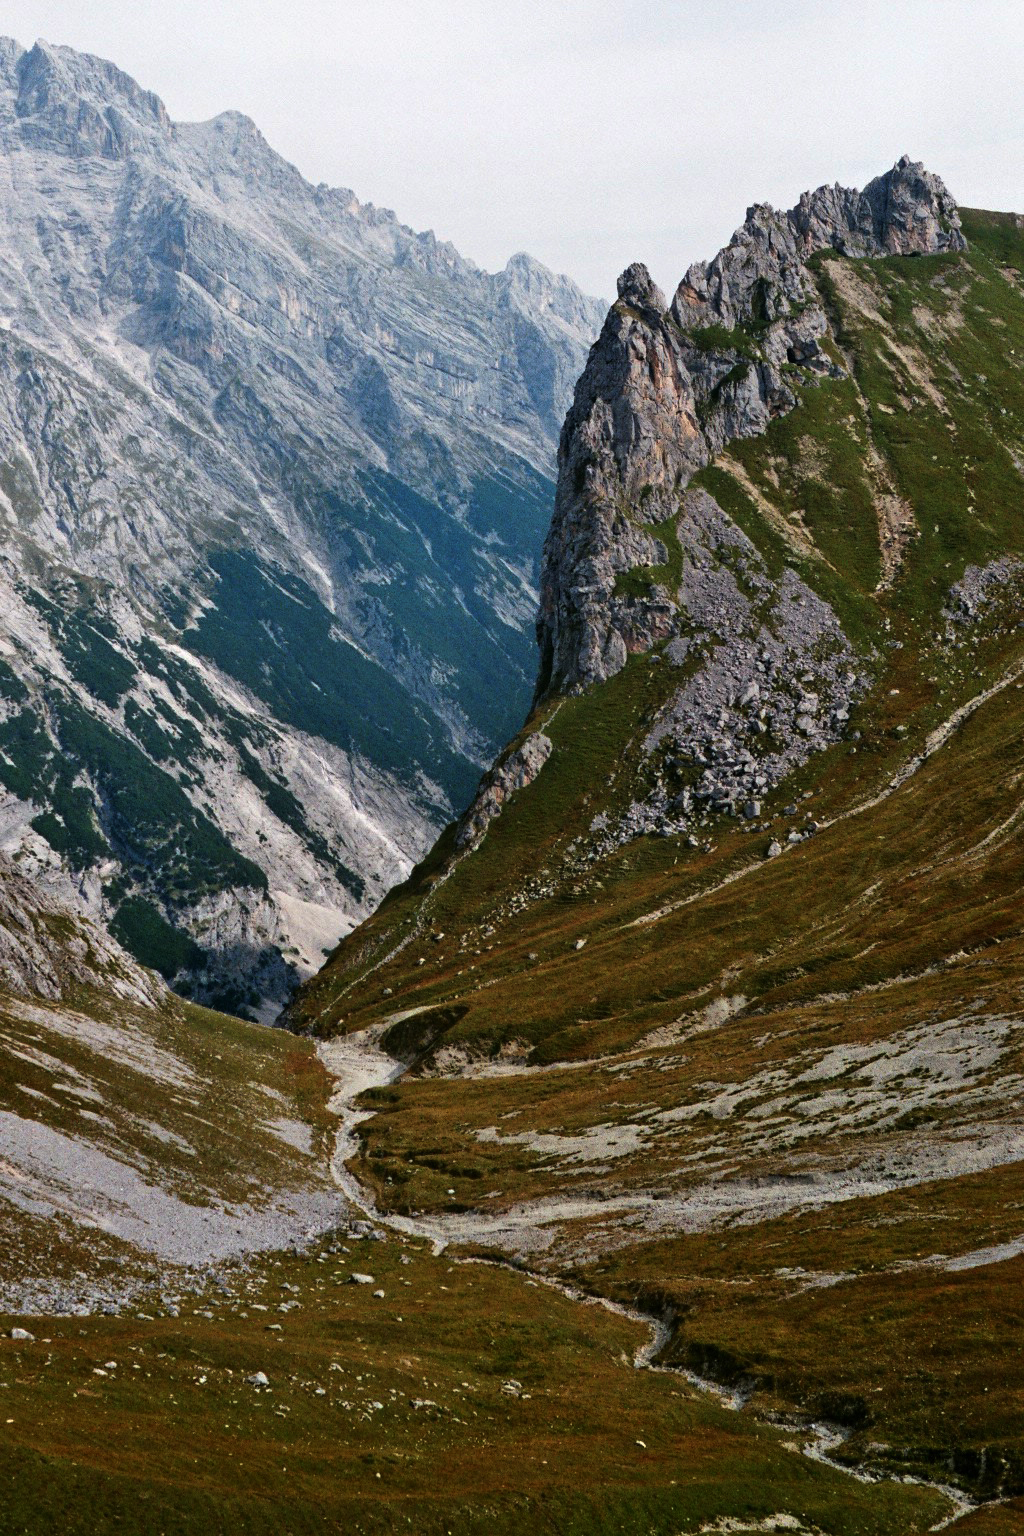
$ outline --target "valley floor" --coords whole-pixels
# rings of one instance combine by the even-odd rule
[[[682,1362],[651,1370],[674,1331],[657,1317],[454,1246],[443,1220],[388,1217],[385,1223],[347,1165],[363,1115],[357,1095],[402,1069],[374,1043],[373,1034],[321,1047],[336,1082],[331,1108],[339,1118],[333,1170],[351,1204],[337,1227],[296,1248],[228,1257],[168,1298],[165,1287],[142,1289],[118,1315],[8,1315],[0,1345],[0,1532],[214,1531],[633,1532],[783,1532],[904,1536],[949,1525],[980,1534],[1015,1529],[1010,1505],[979,1510],[963,1494],[899,1477],[866,1480],[825,1459],[839,1437],[804,1416],[744,1409],[747,1392],[714,1391]]]

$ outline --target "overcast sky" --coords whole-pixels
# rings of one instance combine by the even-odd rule
[[[193,0],[5,0],[0,27],[27,46],[40,37],[110,58],[163,98],[173,118],[195,120],[232,107],[252,115],[271,144],[312,180],[347,186],[417,228],[431,228],[490,270],[522,248],[606,298],[627,262],[642,258],[670,291],[692,259],[715,253],[757,199],[789,207],[803,189],[834,180],[859,186],[907,151],[943,176],[960,202],[996,208],[1024,209],[1024,6],[1017,0],[613,0]]]

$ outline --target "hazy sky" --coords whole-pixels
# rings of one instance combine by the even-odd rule
[[[272,145],[312,180],[351,187],[360,198],[393,208],[405,222],[453,240],[462,252],[492,270],[522,248],[604,297],[627,262],[644,259],[665,288],[672,289],[691,259],[714,254],[756,199],[789,206],[803,189],[834,180],[860,186],[906,151],[938,171],[964,204],[1024,209],[1024,9],[1019,0],[594,0],[206,0],[7,0],[0,12],[0,28],[29,46],[38,36],[110,58],[162,96],[174,118],[206,118],[230,106],[252,115]]]

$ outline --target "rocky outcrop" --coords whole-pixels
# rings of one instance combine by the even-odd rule
[[[786,215],[805,255],[830,246],[846,255],[859,258],[883,255],[923,255],[967,249],[956,204],[941,179],[904,155],[891,170],[871,181],[861,192],[839,187],[823,187],[802,196],[796,207]]]
[[[40,997],[55,1002],[83,987],[98,989],[110,999],[120,999],[147,1007],[155,1007],[164,995],[159,980],[136,964],[106,931],[55,903],[19,871],[9,859],[0,854],[0,992]]]
[[[676,529],[684,561],[674,617],[679,632],[651,660],[682,674],[645,738],[643,789],[617,817],[601,812],[591,824],[587,858],[593,860],[640,835],[695,836],[714,818],[726,814],[755,821],[761,816],[761,800],[817,752],[847,735],[851,709],[870,683],[870,672],[846,637],[834,610],[790,568],[773,578],[754,544],[707,491],[691,488],[682,494]]]
[[[707,442],[697,418],[695,393],[685,360],[684,343],[645,267],[630,267],[619,280],[619,293],[581,379],[562,433],[559,454],[560,470],[554,517],[545,547],[538,636],[541,651],[539,693],[587,686],[619,671],[629,650],[647,648],[671,620],[671,608],[657,596],[625,605],[616,595],[616,578],[637,566],[658,566],[668,557],[664,546],[639,525],[633,509],[642,506],[650,518],[672,505],[679,489],[708,458]]]
[[[474,848],[482,839],[490,822],[499,815],[509,797],[534,781],[553,751],[553,743],[547,735],[538,732],[531,735],[514,751],[500,760],[484,778],[471,806],[459,824],[455,839],[458,849]]]
[[[846,734],[851,708],[871,681],[832,608],[790,568],[773,580],[755,546],[707,492],[693,488],[684,495],[678,531],[685,558],[679,601],[689,628],[688,639],[674,642],[666,659],[678,665],[690,658],[700,661],[671,698],[646,740],[648,753],[660,753],[656,788],[628,813],[626,822],[645,831],[686,831],[712,813],[759,817],[762,798],[817,752]],[[694,783],[674,787],[673,769],[685,765],[699,769]]]
[[[688,481],[732,440],[757,435],[797,404],[797,389],[843,373],[837,352],[827,345],[828,321],[806,259],[830,248],[844,255],[933,254],[966,248],[955,203],[940,179],[906,157],[860,192],[834,187],[805,194],[794,209],[781,213],[766,205],[753,206],[728,245],[710,261],[691,265],[669,306],[641,264],[629,267],[619,280],[619,293],[580,381],[562,433],[554,520],[544,550],[538,629],[540,660],[537,695],[582,690],[620,671],[629,656],[686,630],[679,580],[659,528],[670,531]]]
[[[711,261],[691,264],[673,299],[673,317],[683,329],[715,325],[732,329],[744,322],[771,323],[816,300],[814,287],[798,252],[795,234],[787,215],[778,213],[768,204],[748,208],[744,224],[736,231],[730,242]]]
[[[744,322],[766,325],[817,305],[816,291],[805,265],[806,257],[830,248],[850,257],[941,253],[966,249],[957,207],[942,180],[905,155],[890,171],[872,181],[863,191],[834,186],[803,193],[795,208],[782,213],[765,204],[748,208],[745,221],[727,246],[710,261],[691,265],[673,299],[673,316],[684,329],[718,324],[731,329]]]

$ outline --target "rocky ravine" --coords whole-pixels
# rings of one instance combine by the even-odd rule
[[[515,724],[529,695],[538,551],[548,519],[557,429],[604,308],[521,254],[499,274],[484,273],[430,233],[418,234],[346,190],[310,185],[236,112],[199,124],[172,123],[160,101],[109,63],[64,48],[0,41],[0,637],[0,844],[79,910],[107,923],[145,961],[203,998],[272,1016],[293,982],[411,866]]]

